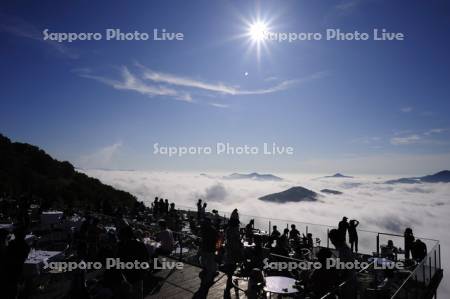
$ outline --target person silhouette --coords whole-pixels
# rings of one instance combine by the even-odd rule
[[[410,258],[410,254],[413,248],[415,239],[413,232],[411,228],[406,228],[404,234],[404,239],[405,255],[405,259],[409,259]]]
[[[347,221],[348,218],[344,216],[342,220],[339,222],[338,226],[338,230],[341,236],[342,240],[346,242],[346,237],[347,231],[349,227],[349,225]]]
[[[30,251],[30,247],[25,241],[25,227],[19,226],[14,229],[14,240],[10,241],[6,250],[5,263],[5,270],[7,275],[3,277],[5,285],[2,291],[6,298],[16,298],[18,290],[18,284],[22,277],[23,271],[23,267],[24,263],[28,256]]]
[[[427,255],[427,248],[426,244],[419,239],[417,239],[414,243],[412,250],[412,253],[413,259],[417,261],[417,262],[421,262]]]
[[[272,231],[268,239],[266,247],[272,247],[274,241],[278,241],[278,240],[281,235],[281,234],[278,230],[276,225],[275,224],[272,228]]]
[[[355,259],[351,250],[344,239],[343,240],[341,231],[335,229],[331,229],[328,236],[331,242],[335,247],[338,253],[338,257],[340,262],[347,263],[354,263]],[[343,294],[343,298],[355,298],[356,295],[355,292],[357,282],[356,279],[356,273],[354,269],[345,269],[343,270],[339,270],[340,278],[343,281],[347,281],[344,288],[342,290]]]
[[[359,222],[360,221],[352,219],[354,220],[350,220],[348,230],[349,236],[349,240],[352,252],[358,253],[358,236],[357,229],[356,229],[359,224]]]
[[[117,254],[121,261],[126,262],[149,262],[149,257],[147,249],[143,243],[136,240],[132,228],[129,226],[125,226],[119,230],[119,237],[120,241],[118,244],[118,250]],[[141,269],[128,269],[122,271],[127,281],[131,284],[132,288],[133,298],[143,298],[143,282],[145,270]]]
[[[208,218],[204,218],[201,229],[201,241],[199,251],[200,261],[202,270],[199,274],[201,281],[199,289],[194,294],[193,298],[198,299],[206,299],[210,288],[213,284],[217,269],[217,264],[215,259],[216,243],[218,236],[218,234],[214,227],[211,224],[211,220]]]
[[[237,263],[242,260],[242,253],[243,247],[240,238],[239,226],[239,222],[235,219],[230,219],[228,226],[225,232],[226,243],[225,248],[225,272],[227,276],[227,280],[226,287],[224,291],[224,298],[231,298],[230,290],[233,287],[232,282],[232,277],[237,267]]]
[[[234,209],[231,214],[230,219],[230,220],[234,219],[237,220],[238,224],[240,222],[239,220],[239,216],[238,209]]]
[[[201,218],[202,206],[202,199],[198,199],[196,206],[197,206],[197,219],[199,222]]]
[[[291,225],[291,230],[289,234],[289,239],[293,240],[297,240],[300,236],[300,232],[296,229],[296,225],[294,224]]]

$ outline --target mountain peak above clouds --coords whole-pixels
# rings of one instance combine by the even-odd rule
[[[336,173],[336,174],[329,176],[324,176],[327,178],[353,178],[353,176],[348,176],[340,173]]]
[[[313,191],[300,186],[296,186],[281,192],[271,194],[263,196],[258,199],[265,201],[279,203],[293,202],[312,201],[316,201],[318,194]]]
[[[255,172],[247,174],[233,173],[230,175],[222,177],[225,179],[249,179],[263,181],[280,181],[284,180],[280,177],[270,174],[260,174],[256,172]]]
[[[450,181],[450,171],[448,170],[444,170],[433,174],[420,177],[415,177],[403,178],[385,181],[387,182],[384,183],[389,184],[396,184],[400,183],[407,184],[430,183],[449,183]]]

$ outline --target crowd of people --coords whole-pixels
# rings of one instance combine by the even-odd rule
[[[98,261],[105,264],[105,258],[119,258],[123,261],[146,261],[158,263],[158,257],[172,256],[175,249],[183,236],[182,229],[188,227],[187,231],[197,249],[196,256],[200,270],[201,283],[193,298],[198,299],[207,298],[209,290],[220,272],[224,272],[227,278],[223,298],[231,298],[231,291],[234,287],[232,278],[236,275],[249,277],[247,294],[247,298],[258,298],[262,292],[264,275],[271,275],[270,270],[264,269],[264,260],[269,257],[271,261],[304,260],[315,260],[324,265],[327,259],[334,256],[343,261],[354,261],[358,256],[358,220],[345,217],[340,221],[336,229],[329,230],[328,237],[335,250],[320,246],[320,240],[301,228],[293,224],[283,229],[274,224],[268,232],[260,231],[252,218],[245,224],[241,223],[239,211],[235,208],[228,218],[219,215],[217,210],[207,211],[207,203],[198,198],[196,214],[178,210],[166,199],[156,197],[151,207],[139,212],[135,219],[131,221],[122,215],[107,217],[93,213],[86,213],[80,226],[72,231],[67,241],[72,253],[71,259],[75,261]],[[135,269],[105,270],[95,283],[87,284],[86,271],[74,271],[69,294],[69,298],[144,298],[145,282],[152,278],[151,270]],[[0,228],[0,282],[6,298],[17,298],[23,275],[22,270],[31,248],[24,240],[25,234],[30,228],[21,223],[13,231],[13,241],[9,231]],[[324,267],[309,272],[285,273],[305,282],[302,289],[310,294],[312,298],[318,298],[335,287],[339,282],[352,280],[353,271],[332,271]],[[426,256],[427,250],[425,243],[415,238],[411,229],[407,228],[404,235],[404,248],[405,260],[411,257],[418,262]],[[382,256],[394,260],[401,251],[390,239],[380,252]],[[355,291],[350,288],[346,292]]]
[[[199,253],[202,270],[201,275],[202,283],[194,298],[206,298],[209,289],[218,273],[218,269],[224,272],[227,276],[227,281],[224,293],[224,298],[230,298],[230,291],[233,287],[232,278],[238,269],[240,275],[248,277],[261,277],[264,259],[270,257],[270,261],[284,261],[288,259],[305,260],[316,260],[324,266],[327,259],[333,257],[338,258],[342,262],[353,262],[357,259],[362,257],[358,252],[358,227],[360,223],[358,220],[345,217],[339,222],[337,228],[329,230],[328,237],[335,250],[319,246],[321,240],[317,240],[315,245],[312,233],[301,233],[295,224],[280,231],[277,225],[271,226],[271,233],[263,233],[255,228],[255,220],[251,219],[247,224],[243,225],[240,222],[238,209],[234,209],[228,222],[212,222],[210,218],[205,216],[205,209],[206,205],[199,200],[197,204],[197,218],[200,222],[200,234],[201,244]],[[323,267],[307,273],[305,280],[305,273],[297,273],[297,278],[305,282],[303,289],[310,293],[311,298],[319,298],[334,288],[344,281],[349,281],[342,291],[350,297],[355,293],[355,271],[349,270],[338,271]],[[392,239],[382,246],[381,256],[393,261],[397,261],[397,255],[392,255],[384,249],[392,248],[396,254],[401,252],[405,253],[405,260],[414,263],[420,262],[427,254],[426,244],[419,240],[415,240],[409,227],[405,232],[405,250],[402,251],[394,247]],[[261,288],[249,288],[247,295],[261,293]],[[276,274],[266,270],[265,275]],[[218,211],[213,211],[212,216],[216,215]],[[413,255],[410,261],[410,251]],[[284,273],[290,275],[296,275],[292,273]],[[314,248],[317,249],[313,255]],[[222,248],[220,244],[225,244]]]

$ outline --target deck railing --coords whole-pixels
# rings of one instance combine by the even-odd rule
[[[433,283],[435,275],[441,273],[441,258],[439,241],[432,239],[420,237],[415,237],[426,244],[428,249],[428,254],[400,284],[390,299],[409,298],[416,298],[411,296],[415,295],[427,288]],[[313,238],[314,246],[320,246],[329,248],[333,247],[328,236],[330,230],[337,228],[333,226],[310,223],[291,220],[273,218],[250,215],[239,213],[241,226],[245,226],[253,218],[255,228],[270,234],[274,225],[276,225],[281,234],[285,228],[290,228],[293,223],[299,231],[306,235],[311,232]],[[403,235],[358,229],[359,249],[358,253],[371,256],[379,256],[383,245],[387,244],[389,240],[392,240],[395,246],[400,249],[404,246],[404,239]],[[178,206],[178,208],[186,212],[195,213],[197,208]],[[219,215],[227,219],[230,217],[231,212],[219,211]],[[349,282],[343,282],[334,293],[342,291]],[[404,260],[404,250],[399,250],[399,260]],[[357,273],[364,272],[365,268]],[[329,295],[331,299],[331,292]]]

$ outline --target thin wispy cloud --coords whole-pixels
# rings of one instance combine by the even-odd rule
[[[439,145],[445,145],[449,143],[441,138],[436,138],[437,136],[435,136],[441,134],[449,130],[445,128],[433,128],[426,131],[418,132],[405,131],[402,135],[402,133],[393,134],[395,135],[390,140],[391,145],[409,145],[418,144]],[[434,136],[435,138],[431,138]]]
[[[428,135],[438,134],[448,131],[448,129],[442,128],[433,128],[435,129],[431,129],[425,132],[424,135],[430,136]]]
[[[413,134],[411,135],[400,137],[394,137],[390,139],[391,144],[394,145],[403,145],[416,144],[420,142],[421,142],[422,138],[417,134]]]
[[[64,45],[55,41],[49,40],[44,40],[42,30],[39,29],[34,25],[18,17],[6,15],[0,12],[0,32],[5,32],[12,35],[33,40],[50,46],[55,50],[66,57],[71,59],[75,59],[79,58],[79,55]]]
[[[129,67],[123,66],[120,69],[120,79],[112,79],[109,77],[93,74],[92,70],[86,68],[72,70],[81,77],[92,79],[101,82],[119,90],[127,90],[136,92],[153,97],[156,96],[163,96],[188,102],[194,102],[193,97],[194,93],[211,96],[220,95],[231,96],[260,95],[274,93],[286,90],[310,81],[320,79],[328,75],[325,71],[314,73],[306,77],[281,81],[277,84],[262,88],[256,89],[243,89],[237,86],[223,83],[212,83],[179,75],[155,71],[148,68],[140,64],[136,63],[139,70],[131,71]],[[213,103],[208,104],[219,108],[226,108],[228,105]]]
[[[247,90],[237,87],[219,82],[220,83],[212,83],[176,75],[155,71],[138,64],[138,65],[143,71],[143,79],[158,83],[164,83],[177,86],[204,90],[229,95],[256,95],[272,93],[288,89],[294,85],[314,79],[319,79],[327,75],[327,72],[319,72],[304,78],[288,80],[283,81],[275,85],[264,88],[251,90]]]
[[[343,1],[342,1],[335,6],[335,9],[343,13],[349,13],[353,11],[361,4],[361,0],[345,0]]]
[[[78,163],[81,167],[86,168],[99,168],[111,166],[114,158],[119,152],[122,146],[122,142],[116,142],[116,143],[100,148],[95,151],[94,152],[80,157]]]
[[[217,108],[221,108],[226,109],[224,108],[229,108],[229,105],[217,103],[209,103],[209,105]]]
[[[399,110],[404,113],[409,113],[413,111],[413,108],[408,106],[409,107],[403,107]]]
[[[189,102],[193,102],[191,95],[189,93],[162,86],[146,84],[140,79],[135,75],[130,72],[128,68],[124,66],[120,70],[121,80],[112,79],[105,77],[93,74],[91,70],[87,68],[82,69],[78,69],[72,70],[76,73],[81,77],[91,79],[101,82],[114,88],[114,89],[121,90],[133,91],[145,95],[152,97],[159,96],[164,96],[183,101]]]
[[[382,138],[377,136],[364,136],[362,137],[356,138],[351,141],[354,143],[371,144],[376,143],[382,140]]]

